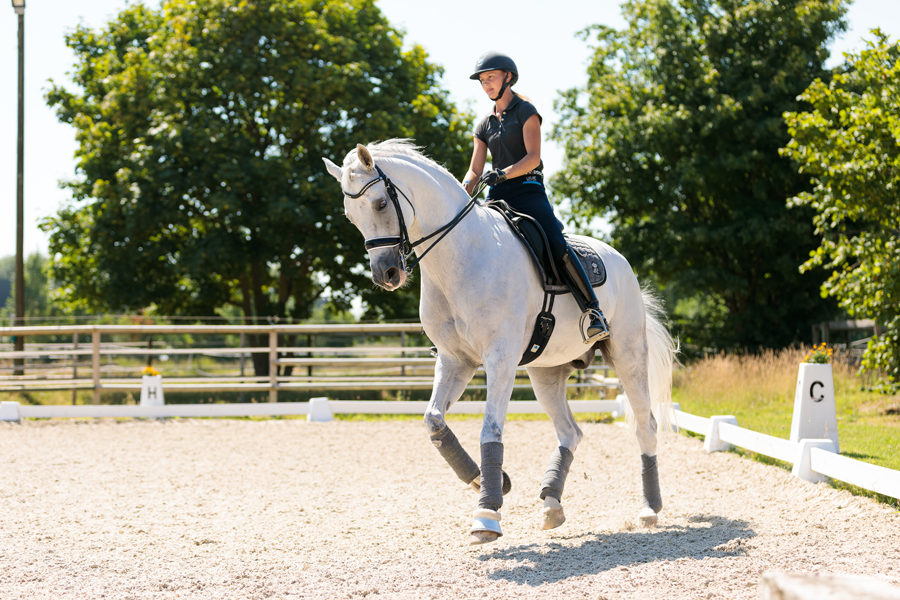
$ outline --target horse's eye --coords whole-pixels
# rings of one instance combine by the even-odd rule
[[[385,209],[387,206],[387,200],[384,198],[379,198],[375,203],[375,207],[377,211],[381,211]]]

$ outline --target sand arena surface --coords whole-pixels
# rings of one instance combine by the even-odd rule
[[[141,598],[503,599],[518,598],[755,598],[763,571],[854,573],[900,580],[900,513],[869,499],[795,479],[787,471],[728,453],[706,455],[699,440],[671,434],[661,440],[659,464],[665,506],[657,529],[635,527],[640,498],[639,453],[631,431],[616,425],[582,424],[586,437],[576,452],[563,500],[568,521],[555,531],[539,531],[539,483],[556,442],[547,421],[512,421],[505,428],[505,465],[514,485],[502,508],[504,536],[491,545],[469,547],[466,533],[477,498],[445,465],[418,421],[336,422],[315,425],[300,420],[171,420],[167,421],[37,422],[0,425],[0,599]],[[477,455],[480,420],[455,420],[450,424],[470,453]]]

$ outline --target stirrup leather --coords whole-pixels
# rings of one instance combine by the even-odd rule
[[[606,339],[610,336],[610,328],[602,312],[599,308],[589,308],[582,313],[579,323],[579,329],[582,335],[584,344],[602,341]],[[588,330],[596,321],[601,327],[601,331],[589,335]],[[587,325],[584,324],[587,320]]]

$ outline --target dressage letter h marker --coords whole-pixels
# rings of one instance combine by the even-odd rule
[[[162,406],[165,404],[162,384],[162,375],[156,375],[154,376],[146,375],[142,377],[140,400],[140,406]]]

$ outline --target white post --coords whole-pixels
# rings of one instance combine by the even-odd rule
[[[832,368],[831,364],[800,363],[799,368],[791,428],[790,441],[799,442],[804,439],[830,439],[833,443],[835,452],[839,452],[838,433],[836,419],[836,406]]]
[[[613,418],[617,418],[624,417],[626,413],[626,404],[628,401],[627,396],[623,393],[617,395],[615,399],[616,404],[616,408],[612,411],[611,415]]]
[[[820,448],[832,452],[837,452],[836,444],[830,439],[802,439],[799,443],[797,460],[796,459],[792,468],[792,474],[805,480],[816,483],[825,480],[824,476],[812,470],[810,464],[810,450],[813,448]]]
[[[140,398],[140,406],[161,406],[165,404],[162,383],[162,375],[143,375]]]
[[[708,453],[723,451],[727,451],[733,446],[729,443],[721,440],[719,436],[719,423],[728,423],[737,426],[737,421],[735,417],[730,415],[718,415],[709,417],[709,427],[706,433],[704,443],[704,450]]]
[[[316,397],[309,400],[309,411],[307,415],[307,422],[330,422],[333,418],[328,399],[327,397]]]
[[[21,420],[19,407],[21,405],[15,401],[2,401],[0,404],[0,421],[19,422]]]

